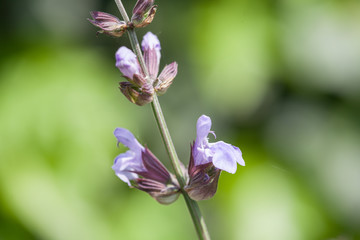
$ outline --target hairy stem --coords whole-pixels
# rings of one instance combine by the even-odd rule
[[[155,118],[168,154],[171,160],[172,165],[174,169],[176,177],[179,183],[186,203],[191,216],[199,239],[202,240],[210,240],[210,236],[207,230],[205,222],[200,211],[200,209],[197,203],[189,197],[187,193],[183,189],[186,184],[186,181],[181,167],[181,163],[178,157],[168,129],[166,123],[158,98],[155,93],[153,97],[153,101],[151,104]],[[144,73],[149,80],[149,74],[147,69],[143,58],[138,40],[134,29],[130,28],[129,27],[128,32],[129,38],[133,49],[137,57],[141,67]],[[125,9],[121,1],[122,0],[115,0],[117,6],[125,22],[129,22],[130,21]]]

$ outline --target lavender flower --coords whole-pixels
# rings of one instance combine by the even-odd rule
[[[215,136],[214,132],[211,131],[211,120],[208,116],[202,115],[197,122],[197,137],[191,149],[191,156],[188,171],[190,179],[188,184],[185,189],[193,200],[203,200],[211,198],[216,193],[218,181],[221,171],[223,170],[233,174],[237,169],[237,163],[245,167],[245,164],[240,149],[230,144],[220,141],[213,143],[209,143],[207,136],[211,133]]]
[[[117,176],[131,187],[137,188],[148,193],[159,202],[163,204],[169,204],[175,201],[179,195],[179,188],[175,179],[157,158],[152,154],[150,150],[144,147],[139,143],[131,132],[123,128],[118,128],[113,132],[118,141],[118,144],[121,143],[128,147],[128,151],[117,156],[114,161],[112,168]]]
[[[120,89],[130,101],[139,105],[143,105],[152,101],[152,96],[155,90],[159,95],[165,93],[170,86],[177,73],[177,63],[175,62],[165,66],[159,77],[157,77],[159,71],[159,67],[161,55],[160,51],[161,49],[160,42],[156,35],[149,32],[144,36],[142,43],[142,48],[146,67],[150,76],[146,76],[141,69],[140,65],[134,53],[129,49],[125,47],[120,47],[115,55],[116,61],[116,66],[121,71],[123,75],[131,84],[125,83],[124,82],[120,83]]]
[[[237,163],[245,167],[245,163],[242,157],[242,154],[239,148],[227,143],[220,141],[213,143],[209,143],[207,137],[209,133],[215,134],[210,130],[211,126],[211,120],[207,115],[202,115],[197,122],[197,137],[195,141],[193,154],[195,167],[197,166],[211,162],[217,168],[228,172],[234,174],[237,169]]]

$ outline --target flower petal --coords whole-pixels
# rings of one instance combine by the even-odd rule
[[[214,154],[212,160],[213,163],[215,167],[233,174],[236,172],[237,168],[237,162],[240,156],[241,160],[242,159],[241,155],[237,150],[238,148],[236,149],[231,145],[222,141],[218,141],[220,142],[212,143],[211,142],[210,147]]]
[[[143,169],[141,159],[140,157],[136,157],[136,154],[132,151],[130,150],[117,156],[114,161],[112,168],[115,172],[115,173],[121,180],[125,182],[130,186],[131,186],[130,180],[132,180],[138,178],[137,174],[132,172],[132,171],[137,170],[141,170]]]
[[[209,133],[210,133],[211,125],[212,124],[211,121],[210,117],[206,116],[207,115],[203,115],[201,116],[200,116],[197,122],[197,127],[196,125],[197,131],[197,136],[196,141],[202,141],[205,137],[206,139]]]
[[[137,140],[134,136],[129,130],[122,128],[116,128],[114,132],[114,134],[118,141],[118,143],[120,142],[126,146],[130,149],[136,152],[140,152],[139,156],[140,154],[141,156],[141,151],[145,149],[144,148]]]
[[[240,165],[245,166],[245,162],[243,158],[242,159],[242,154],[241,150],[237,147],[232,145],[232,146],[234,149],[237,161]]]

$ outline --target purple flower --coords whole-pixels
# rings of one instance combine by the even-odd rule
[[[179,188],[175,179],[157,158],[152,154],[150,150],[144,147],[139,143],[131,132],[123,128],[116,128],[114,132],[115,137],[117,138],[118,144],[121,143],[128,147],[128,151],[117,156],[114,161],[112,168],[117,176],[131,187],[137,188],[148,193],[159,202],[163,204],[169,204],[176,200],[179,194]]]
[[[194,144],[194,150],[193,154],[195,166],[206,164],[210,162],[217,168],[228,172],[232,174],[236,172],[237,168],[237,163],[245,167],[245,163],[242,157],[242,154],[239,148],[227,143],[220,141],[213,143],[209,143],[207,137],[209,133],[215,134],[210,130],[211,126],[211,120],[207,115],[202,115],[197,122],[197,136],[196,140]]]
[[[158,77],[161,54],[160,51],[161,49],[160,42],[156,35],[149,32],[144,36],[142,43],[142,47],[145,64],[149,74],[149,76],[145,76],[142,70],[135,54],[129,49],[121,46],[115,55],[116,61],[116,66],[128,80],[131,84],[120,83],[120,89],[130,101],[135,103],[138,105],[143,105],[152,101],[152,96],[155,90],[160,95],[166,92],[166,91],[170,86],[177,73],[178,66],[176,62],[166,65],[160,75]]]
[[[214,132],[211,131],[211,120],[208,116],[202,115],[197,122],[197,136],[195,141],[191,148],[191,156],[188,170],[189,178],[190,176],[189,182],[185,188],[186,191],[193,200],[205,200],[211,198],[216,193],[219,176],[222,170],[226,171],[230,173],[235,173],[237,168],[237,162],[241,165],[245,166],[240,149],[230,144],[220,141],[213,143],[209,143],[207,136],[211,133],[215,136]]]

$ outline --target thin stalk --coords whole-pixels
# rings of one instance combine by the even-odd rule
[[[210,240],[210,236],[207,230],[205,222],[200,211],[200,209],[197,203],[189,197],[187,193],[183,190],[186,184],[186,181],[183,172],[181,168],[181,164],[178,157],[168,129],[166,123],[156,92],[153,97],[153,101],[151,104],[155,118],[168,154],[171,160],[172,165],[174,169],[176,177],[179,183],[181,188],[181,192],[183,195],[186,203],[194,224],[199,240]],[[143,72],[149,80],[149,75],[141,52],[139,43],[134,29],[129,28],[127,32],[133,49],[138,59]],[[122,0],[115,0],[115,1],[124,20],[124,21],[128,22],[130,21],[125,9],[121,1]]]
[[[168,154],[170,158],[175,172],[181,188],[183,188],[186,184],[185,178],[184,178],[180,163],[173,143],[163,115],[161,107],[157,96],[154,93],[154,98],[152,103],[151,104],[156,121],[158,124],[159,129],[161,133],[162,138],[167,150]]]

